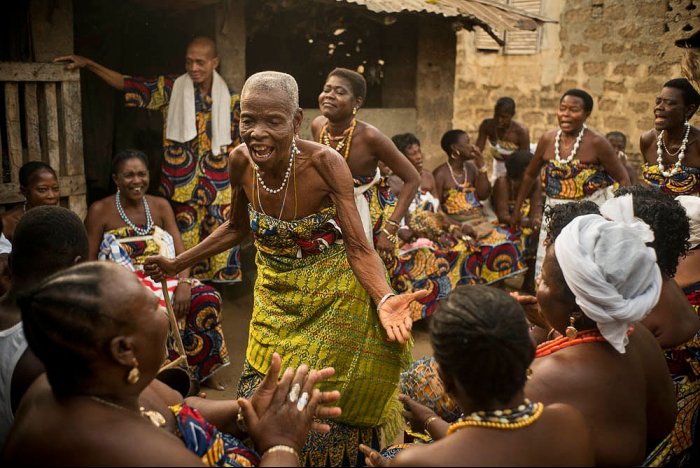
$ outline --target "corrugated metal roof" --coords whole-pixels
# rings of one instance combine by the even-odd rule
[[[368,10],[378,13],[388,13],[411,12],[436,14],[446,17],[477,19],[494,29],[503,30],[535,30],[539,24],[557,21],[490,0],[337,0],[335,1],[365,6]]]

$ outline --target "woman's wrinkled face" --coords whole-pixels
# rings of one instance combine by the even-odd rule
[[[686,114],[687,110],[684,103],[682,93],[679,89],[668,87],[664,87],[656,98],[655,102],[654,113],[655,119],[654,126],[657,131],[666,130],[679,127],[683,125],[686,119]]]
[[[113,175],[113,179],[122,196],[134,200],[140,200],[145,195],[149,185],[150,179],[148,169],[143,161],[137,157],[133,157],[124,161],[119,165],[117,173]]]
[[[570,133],[577,131],[581,128],[590,114],[591,113],[585,110],[583,98],[575,96],[567,95],[562,98],[556,114],[560,128],[563,132]]]
[[[259,166],[268,167],[288,158],[291,152],[292,142],[301,122],[302,115],[300,109],[291,109],[290,98],[280,90],[262,92],[256,89],[252,89],[244,94],[241,101],[240,134],[249,151],[252,160]]]
[[[47,205],[51,205],[55,206],[59,204],[60,196],[60,191],[58,181],[55,175],[51,172],[47,170],[40,170],[32,175],[29,180],[28,186],[21,189],[26,198],[28,207],[34,207]]]
[[[323,89],[318,98],[319,105],[322,115],[330,120],[340,119],[352,115],[353,107],[359,107],[361,102],[354,96],[350,82],[338,76],[331,76],[324,85]]]

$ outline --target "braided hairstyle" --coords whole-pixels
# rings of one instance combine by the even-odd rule
[[[55,272],[73,265],[77,257],[87,259],[89,251],[87,233],[83,224],[79,217],[68,209],[56,206],[39,206],[28,211],[24,214],[17,225],[13,239],[13,249],[10,255],[10,266],[13,276],[23,283],[33,279],[38,281]]]
[[[690,247],[689,239],[690,235],[690,225],[685,210],[682,205],[671,196],[658,190],[640,185],[621,187],[615,192],[615,197],[631,194],[633,198],[634,215],[641,219],[650,226],[654,233],[655,240],[649,244],[656,252],[658,266],[663,274],[669,277],[674,277],[681,257],[686,255]]]
[[[100,356],[109,353],[109,348],[115,325],[122,331],[133,326],[106,313],[102,298],[104,287],[111,279],[110,270],[121,266],[105,262],[87,262],[61,271],[47,278],[37,286],[18,295],[17,302],[21,311],[24,330],[30,348],[45,366],[48,378],[54,392],[58,395],[69,394],[77,388],[81,380],[90,376],[92,367]]]
[[[464,392],[478,405],[486,406],[493,403],[506,404],[525,386],[527,370],[534,358],[534,348],[530,340],[524,312],[518,302],[503,291],[492,287],[463,285],[458,287],[440,305],[431,322],[430,335],[435,358],[443,372],[453,377],[461,386]]]

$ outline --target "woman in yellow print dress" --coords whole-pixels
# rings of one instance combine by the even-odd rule
[[[411,301],[426,296],[424,291],[396,296],[389,286],[381,259],[366,238],[355,203],[351,171],[341,155],[324,145],[296,138],[303,116],[298,104],[298,88],[293,76],[276,72],[261,72],[250,77],[243,87],[241,105],[241,133],[244,143],[230,153],[232,206],[230,219],[203,242],[173,259],[154,257],[146,260],[146,271],[157,280],[185,268],[198,260],[240,243],[252,230],[257,248],[256,262],[258,267],[245,368],[239,386],[239,395],[246,398],[259,385],[268,369],[272,353],[279,352],[285,367],[306,363],[312,368],[334,367],[336,374],[321,387],[340,390],[342,415],[330,423],[330,433],[311,435],[302,451],[301,463],[315,466],[363,464],[358,449],[360,442],[378,447],[384,441],[390,441],[404,429],[397,394],[400,373],[410,362]]]

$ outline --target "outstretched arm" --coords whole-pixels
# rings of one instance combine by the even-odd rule
[[[387,281],[384,266],[378,254],[368,242],[364,234],[361,220],[354,201],[353,182],[349,168],[341,156],[333,151],[323,149],[313,158],[319,173],[327,184],[329,196],[336,206],[340,225],[343,233],[343,238],[350,267],[375,304],[380,304],[387,294],[393,293]],[[392,297],[384,301],[377,313],[390,341],[396,340],[402,343],[409,339],[412,320],[408,304],[412,301],[426,296],[429,291],[420,291]]]
[[[120,73],[110,69],[87,58],[79,55],[68,55],[55,58],[52,62],[65,62],[67,69],[72,70],[78,68],[85,68],[98,76],[109,85],[118,90],[123,91],[124,89],[124,75]]]
[[[232,151],[229,161],[229,174],[232,194],[230,215],[229,219],[215,230],[211,235],[194,247],[178,255],[172,260],[160,256],[148,257],[144,263],[144,271],[158,281],[175,274],[180,271],[190,267],[202,259],[208,258],[241,243],[247,236],[249,232],[249,219],[247,210],[248,200],[241,182],[245,171],[249,169],[249,164],[243,144]]]
[[[540,170],[545,163],[544,156],[545,148],[548,143],[548,135],[545,133],[539,140],[536,151],[526,170],[517,195],[513,213],[511,217],[511,222],[515,225],[519,224],[521,216],[521,211],[523,202],[531,192],[532,187],[539,175]]]

